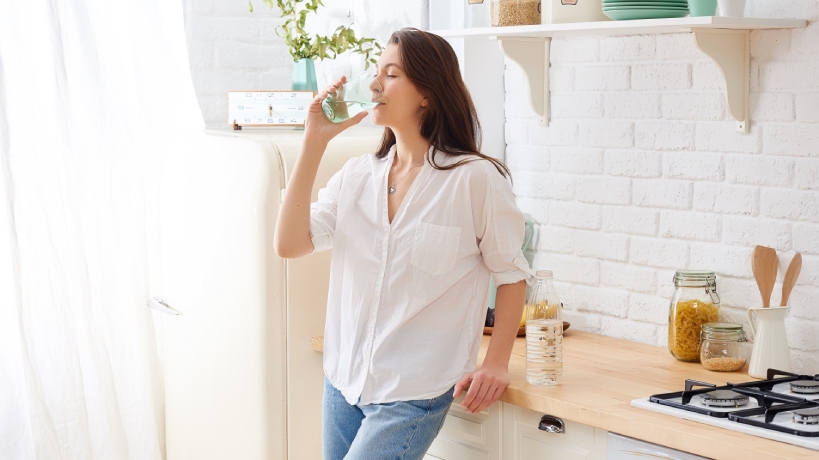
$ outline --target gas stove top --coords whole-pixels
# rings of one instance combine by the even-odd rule
[[[633,406],[715,426],[784,442],[819,451],[819,374],[810,376],[769,369],[766,380],[740,383],[729,383],[723,386],[687,379],[683,391],[653,395],[648,398],[631,401]]]

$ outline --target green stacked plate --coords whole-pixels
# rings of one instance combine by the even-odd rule
[[[603,13],[612,19],[617,20],[649,19],[660,18],[674,18],[687,16],[689,14],[687,0],[603,0]]]

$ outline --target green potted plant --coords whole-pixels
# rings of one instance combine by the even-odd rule
[[[310,13],[317,13],[318,8],[323,6],[322,0],[276,0],[276,5],[280,12],[280,16],[285,20],[284,24],[276,28],[276,33],[284,39],[295,62],[293,73],[292,90],[318,90],[315,69],[314,60],[332,59],[347,51],[363,55],[365,60],[365,69],[376,62],[376,58],[383,49],[374,38],[357,37],[354,31],[346,26],[339,26],[329,37],[316,34],[312,35],[305,30],[305,23]],[[263,0],[272,9],[274,5],[273,0]],[[249,10],[253,12],[253,5],[249,0]]]

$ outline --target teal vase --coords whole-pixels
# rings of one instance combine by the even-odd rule
[[[307,58],[303,58],[295,62],[293,70],[292,85],[292,90],[309,91],[318,91],[317,84],[314,62],[312,59]]]

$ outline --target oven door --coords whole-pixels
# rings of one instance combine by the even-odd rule
[[[652,459],[677,460],[708,460],[707,458],[639,440],[612,433],[608,433],[608,460],[643,460]]]

